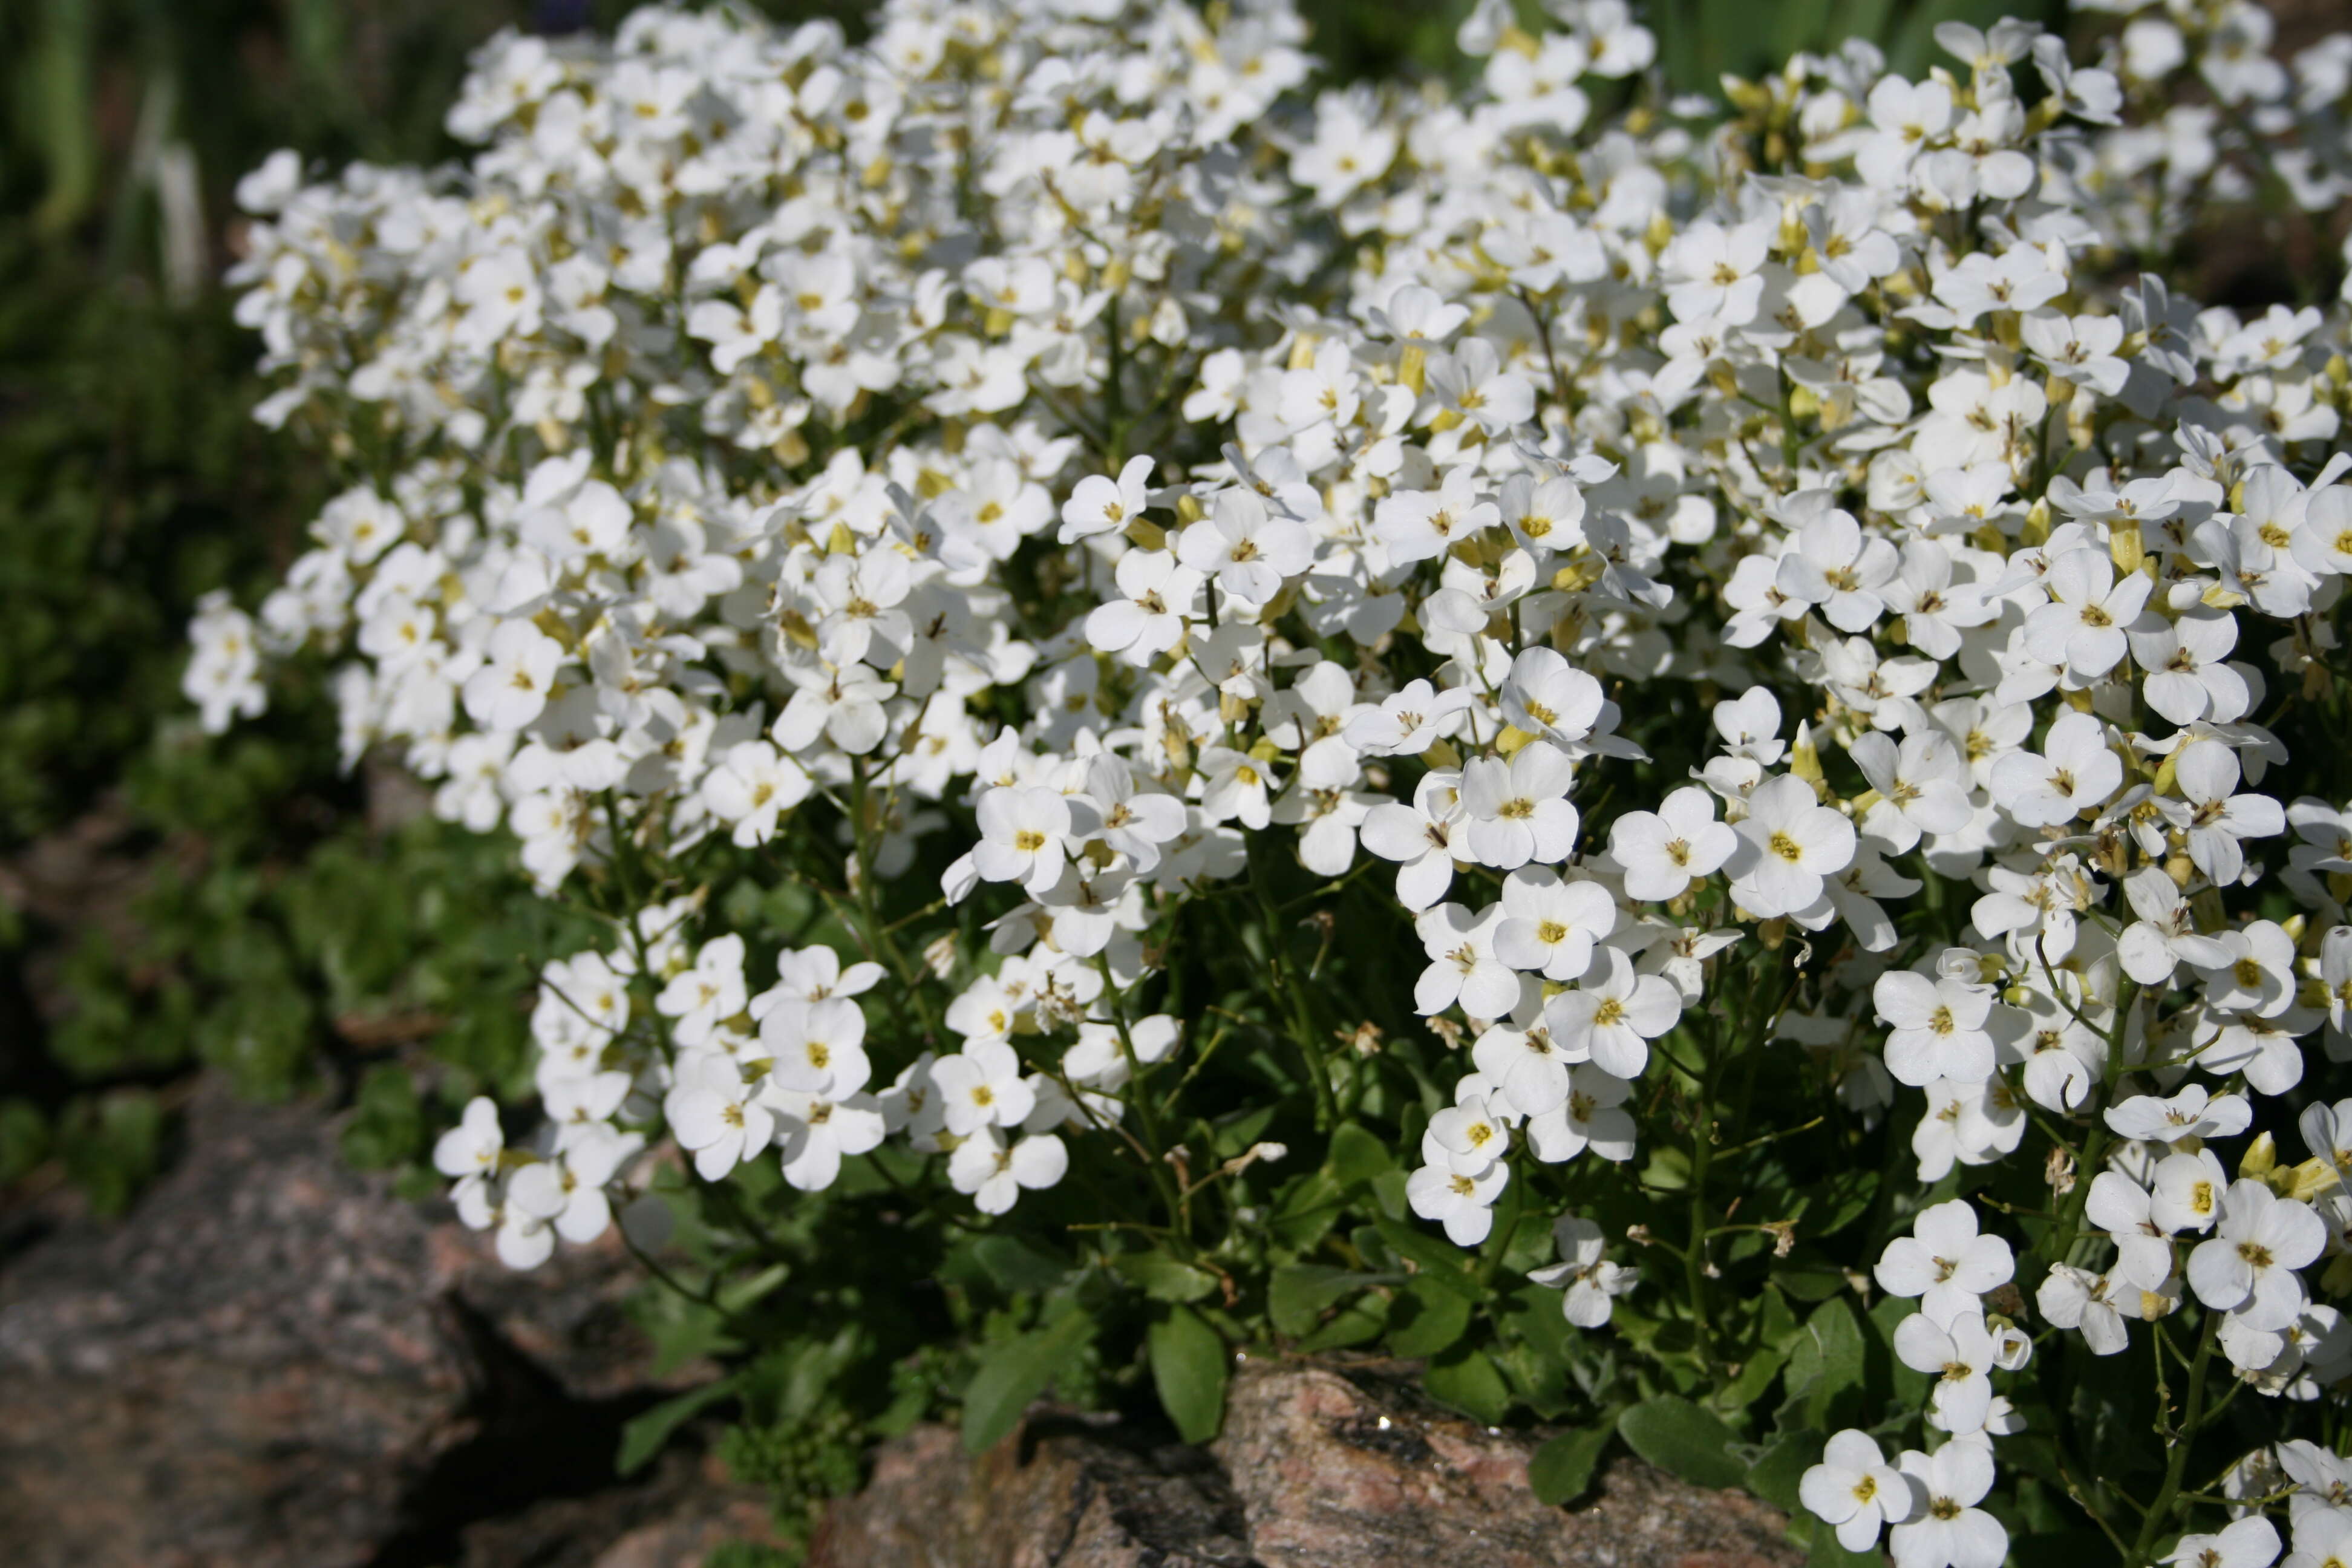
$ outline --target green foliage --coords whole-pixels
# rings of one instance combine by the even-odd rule
[[[963,1395],[962,1438],[968,1451],[981,1453],[1011,1433],[1030,1403],[1041,1396],[1062,1371],[1066,1361],[1091,1338],[1096,1325],[1082,1310],[1072,1308],[1046,1327],[983,1351],[979,1369]]]
[[[1618,1418],[1617,1430],[1634,1452],[1656,1466],[1702,1487],[1721,1488],[1740,1485],[1748,1468],[1729,1451],[1736,1436],[1722,1420],[1689,1400],[1675,1395],[1659,1395],[1626,1409]]]
[[[127,1088],[72,1103],[55,1131],[70,1176],[89,1195],[92,1209],[101,1215],[119,1215],[154,1173],[162,1157],[165,1121],[163,1108],[153,1094]]]
[[[1566,1504],[1586,1491],[1614,1433],[1613,1419],[1572,1430],[1549,1440],[1533,1455],[1529,1466],[1529,1485],[1540,1500],[1554,1505]]]
[[[1202,1443],[1213,1437],[1221,1426],[1232,1353],[1223,1338],[1196,1312],[1181,1305],[1168,1308],[1151,1322],[1147,1341],[1153,1382],[1162,1405],[1185,1442]]]

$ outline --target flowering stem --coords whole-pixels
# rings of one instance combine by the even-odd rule
[[[888,966],[900,980],[906,998],[911,999],[928,1041],[936,1037],[937,1030],[918,975],[892,938],[893,928],[880,919],[879,890],[875,878],[872,834],[866,809],[868,795],[864,758],[853,758],[850,811],[857,878],[856,895],[858,936],[869,957]],[[894,990],[888,1003],[903,1034],[907,1024],[901,994]]]
[[[1246,847],[1250,883],[1263,915],[1268,961],[1286,1004],[1292,1037],[1302,1055],[1316,1106],[1316,1131],[1328,1134],[1338,1123],[1338,1111],[1325,1058],[1315,1039],[1311,1016],[1306,997],[1284,952],[1280,918],[1265,874],[1263,852],[1258,839],[1252,837]]]
[[[2209,1310],[2204,1314],[2197,1352],[2190,1364],[2181,1422],[2174,1426],[2169,1436],[2164,1481],[2147,1512],[2132,1556],[2139,1563],[2152,1562],[2154,1549],[2170,1527],[2193,1435],[2203,1423],[2205,1378],[2218,1338],[2220,1314]]]
[[[2066,1261],[2080,1233],[2092,1184],[2112,1137],[2103,1117],[2095,1117],[2086,1131],[2075,1172],[2075,1185],[2065,1196],[2060,1223],[2048,1234],[2044,1260],[2052,1264]],[[2115,1016],[2110,1026],[2105,1087],[2110,1093],[2121,1075],[2123,1043],[2140,987],[2126,978],[2119,982]]]
[[[1123,1057],[1130,1075],[1128,1102],[1137,1110],[1150,1176],[1176,1230],[1190,1249],[1191,1236],[1189,1205],[1177,1187],[1163,1156],[1168,1146],[1161,1136],[1156,1112],[1145,1087],[1147,1069],[1134,1048],[1124,999],[1116,984],[1106,954],[1097,953],[1095,963],[1102,979]]]
[[[1692,1130],[1693,1143],[1690,1173],[1690,1241],[1684,1258],[1685,1279],[1691,1305],[1695,1350],[1701,1364],[1712,1377],[1715,1371],[1706,1268],[1706,1248],[1709,1225],[1706,1189],[1713,1151],[1716,1057],[1706,1036],[1711,1029],[1693,1031],[1701,1061],[1697,1109]]]

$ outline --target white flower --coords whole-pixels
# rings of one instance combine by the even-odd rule
[[[1888,853],[1903,853],[1916,846],[1922,835],[1954,834],[1968,824],[1971,813],[1960,752],[1942,732],[1932,730],[1908,735],[1899,743],[1876,730],[1857,738],[1849,752],[1878,796],[1863,818],[1863,831],[1884,845]]]
[[[1659,975],[1637,974],[1628,955],[1614,948],[1601,948],[1597,966],[1605,964],[1605,973],[1596,978],[1589,973],[1578,988],[1560,993],[1548,1003],[1545,1017],[1555,1039],[1571,1058],[1587,1058],[1615,1077],[1629,1080],[1639,1078],[1648,1062],[1648,1041],[1672,1029],[1679,1020],[1683,1004],[1674,986]]]
[[[743,974],[745,946],[740,935],[730,934],[702,945],[692,966],[677,973],[656,998],[656,1010],[675,1020],[671,1033],[680,1047],[702,1047],[724,1020],[744,1011],[749,998]]]
[[[845,1099],[866,1086],[872,1069],[863,1046],[866,1024],[857,1004],[842,996],[817,1000],[781,998],[760,1017],[759,1040],[770,1059],[771,1081],[781,1089]]]
[[[1089,537],[1120,531],[1141,517],[1147,500],[1146,486],[1155,465],[1152,458],[1139,455],[1126,461],[1116,479],[1096,475],[1081,479],[1062,508],[1057,542],[1066,545]]]
[[[1921,1210],[1914,1220],[1912,1236],[1889,1242],[1874,1270],[1877,1283],[1892,1296],[1921,1298],[1922,1312],[1931,1321],[1941,1321],[1977,1307],[1979,1297],[2010,1280],[2015,1265],[2010,1245],[1998,1236],[1979,1235],[1976,1213],[1965,1200],[1956,1199]]]
[[[2086,679],[2105,673],[2123,658],[2129,648],[2127,634],[2146,603],[2151,584],[2145,575],[2131,572],[2117,582],[2107,554],[2086,549],[2069,551],[2054,558],[2042,581],[2051,602],[2032,611],[2025,621],[2025,647],[2035,658],[2048,663],[2067,666]]]
[[[555,673],[564,660],[562,646],[526,621],[502,621],[492,634],[484,664],[466,680],[464,693],[467,713],[487,728],[495,731],[518,731],[540,715],[553,690]]]
[[[2163,1562],[2177,1568],[2269,1568],[2277,1559],[2282,1544],[2274,1525],[2268,1519],[2257,1514],[2238,1520],[2217,1533],[2182,1535]]]
[[[1769,254],[1772,233],[1769,225],[1757,221],[1727,228],[1710,219],[1700,219],[1678,235],[1658,259],[1664,274],[1678,280],[1668,289],[1668,303],[1677,320],[1715,319],[1737,327],[1756,319],[1765,283],[1759,272]]]
[[[1591,733],[1604,709],[1604,697],[1600,684],[1590,673],[1573,667],[1557,651],[1538,647],[1517,655],[1499,695],[1505,715],[1515,727],[1571,749]]]
[[[1883,538],[1865,535],[1851,513],[1827,507],[1827,492],[1810,492],[1790,504],[1794,511],[1802,501],[1816,501],[1795,538],[1793,549],[1780,557],[1776,580],[1780,592],[1796,603],[1819,606],[1831,624],[1842,631],[1857,633],[1868,629],[1887,607],[1878,591],[1895,578],[1902,563],[1897,547]]]
[[[875,1097],[861,1092],[836,1097],[785,1089],[772,1096],[769,1102],[777,1114],[777,1141],[782,1146],[782,1173],[789,1184],[800,1191],[821,1191],[834,1184],[844,1157],[865,1153],[878,1146],[886,1136],[886,1118]]]
[[[495,1101],[478,1095],[469,1100],[458,1124],[439,1135],[432,1156],[436,1171],[457,1181],[451,1195],[462,1213],[486,1206],[488,1184],[498,1176],[505,1142]]]
[[[2215,1310],[2234,1312],[2251,1330],[2275,1331],[2292,1322],[2306,1299],[2296,1271],[2317,1258],[2326,1243],[2326,1227],[2307,1205],[2278,1196],[2260,1181],[2243,1177],[2231,1184],[2223,1197],[2218,1235],[2198,1246],[2189,1256],[2185,1276],[2200,1302]]]
[[[1713,801],[1706,790],[1685,785],[1669,793],[1654,812],[1635,810],[1621,814],[1612,825],[1610,855],[1622,868],[1624,890],[1630,899],[1661,901],[1677,898],[1695,881],[1712,874],[1727,861],[1738,846],[1738,838],[1730,826],[1716,821]]]
[[[1883,1523],[1900,1523],[1911,1516],[1915,1503],[1909,1479],[1886,1461],[1876,1441],[1864,1433],[1848,1428],[1829,1437],[1821,1462],[1810,1468],[1800,1480],[1800,1499],[1810,1512],[1833,1527],[1840,1544],[1851,1552],[1864,1552],[1876,1546]]]
[[[1561,1262],[1528,1271],[1529,1279],[1539,1286],[1563,1289],[1562,1311],[1568,1321],[1582,1329],[1604,1327],[1612,1313],[1613,1299],[1632,1289],[1639,1281],[1639,1270],[1605,1261],[1603,1234],[1597,1223],[1564,1213],[1553,1224],[1553,1239]]]
[[[2129,375],[2128,363],[2116,353],[2126,337],[2123,322],[2116,317],[2069,316],[2056,310],[2038,310],[2025,314],[2019,325],[2025,345],[2055,374],[2112,397],[2122,390]]]
[[[1913,1449],[1904,1452],[1899,1468],[1915,1484],[1917,1503],[1906,1521],[1895,1524],[1887,1539],[1896,1568],[1999,1568],[2008,1555],[2007,1531],[1991,1515],[1974,1506],[1990,1491],[1996,1471],[1989,1447],[1957,1440],[1948,1442],[1932,1456]]]
[[[1305,526],[1288,518],[1273,516],[1255,491],[1237,487],[1218,492],[1209,517],[1186,527],[1178,538],[1177,555],[1184,566],[1217,581],[1230,595],[1255,605],[1269,603],[1280,592],[1284,580],[1305,571],[1313,556],[1313,542]]]
[[[1051,1133],[1030,1134],[1007,1146],[1004,1135],[993,1126],[984,1126],[958,1143],[949,1159],[949,1177],[955,1190],[973,1196],[974,1205],[982,1214],[998,1215],[1010,1211],[1023,1190],[1044,1190],[1058,1184],[1068,1170],[1068,1152],[1061,1138]]]
[[[1188,616],[1195,610],[1204,579],[1202,574],[1181,564],[1170,552],[1133,550],[1119,557],[1114,574],[1122,597],[1106,602],[1089,612],[1084,625],[1088,644],[1103,651],[1122,654],[1131,663],[1141,665],[1174,647],[1183,637]]]
[[[1485,1099],[1473,1093],[1454,1106],[1433,1112],[1423,1136],[1423,1157],[1425,1163],[1443,1166],[1456,1174],[1479,1175],[1507,1152],[1510,1143],[1509,1133],[1501,1121],[1489,1113]]]
[[[1509,761],[1475,757],[1465,763],[1460,788],[1466,846],[1475,860],[1507,871],[1530,862],[1553,863],[1564,860],[1572,849],[1579,824],[1579,812],[1564,797],[1572,782],[1573,767],[1565,754],[1545,742],[1526,742]]]
[[[2152,1224],[2166,1233],[2207,1232],[2216,1224],[2230,1180],[2218,1157],[2208,1148],[2174,1152],[2158,1162],[2151,1175],[2147,1212]],[[2158,1276],[2147,1288],[2154,1289],[2162,1279],[2151,1258],[2148,1271]],[[2172,1257],[2168,1246],[2162,1256],[2168,1268]]]
[[[1412,1212],[1423,1218],[1442,1222],[1448,1237],[1460,1247],[1475,1247],[1485,1241],[1493,1226],[1492,1205],[1511,1177],[1507,1163],[1497,1160],[1475,1174],[1460,1173],[1445,1165],[1424,1165],[1414,1171],[1407,1180],[1406,1196]]]
[[[1374,510],[1374,531],[1395,563],[1404,565],[1443,555],[1455,541],[1469,538],[1501,520],[1496,504],[1480,494],[1475,475],[1466,468],[1448,471],[1438,489],[1403,489],[1381,499]]]
[[[2172,1272],[2173,1256],[2168,1227],[2153,1217],[2151,1193],[2130,1176],[2113,1170],[2099,1173],[2093,1180],[2084,1212],[2089,1223],[2105,1230],[2118,1249],[2115,1272],[2143,1290],[2158,1289]]]
[[[618,1133],[605,1127],[598,1136],[579,1140],[551,1159],[535,1162],[516,1172],[509,1185],[507,1199],[509,1214],[519,1212],[543,1223],[553,1234],[577,1246],[597,1240],[612,1224],[612,1207],[605,1187],[623,1162],[641,1149],[644,1140],[639,1133]]]
[[[2113,1355],[2127,1348],[2128,1337],[2121,1313],[2113,1297],[2120,1286],[2109,1278],[2060,1263],[2053,1267],[2035,1294],[2036,1307],[2054,1327],[2080,1331],[2088,1349],[2095,1355]],[[2129,1286],[2135,1296],[2141,1287]]]
[[[2281,835],[2286,828],[2284,808],[2272,797],[2255,793],[2235,793],[2242,771],[2234,752],[2217,742],[2199,739],[2184,744],[2175,757],[2176,780],[2182,802],[2158,801],[2170,821],[2186,832],[2189,859],[2217,885],[2226,886],[2237,881],[2245,866],[2241,839]]]
[[[1423,808],[1393,804],[1373,806],[1360,827],[1363,846],[1369,853],[1400,863],[1394,888],[1399,900],[1408,910],[1423,911],[1443,898],[1452,881],[1459,826],[1454,818],[1433,818]],[[1460,850],[1467,858],[1466,843]]]
[[[888,725],[882,704],[892,693],[889,684],[863,664],[855,664],[813,674],[787,667],[798,688],[772,725],[773,739],[787,752],[804,754],[822,738],[853,755],[871,752],[881,742]]]
[[[2194,913],[2174,881],[2158,868],[2145,868],[2126,879],[2125,892],[2139,919],[2124,930],[2117,941],[2117,960],[2128,976],[2145,986],[2168,983],[2179,963],[2204,969],[2218,969],[2231,962],[2230,950],[2218,941],[2197,932]]]
[[[1057,791],[1041,787],[992,788],[980,798],[977,813],[982,837],[971,852],[974,869],[987,881],[1018,881],[1035,897],[1051,889],[1061,875],[1066,853],[1066,839],[1073,826],[1068,801]]]
[[[1977,1083],[1992,1075],[1995,1064],[1992,1037],[1985,1027],[1994,999],[1989,987],[1945,975],[1933,980],[1914,973],[1895,971],[1880,975],[1872,994],[1879,1016],[1893,1027],[1885,1050],[1888,1069],[1898,1081],[1919,1088],[1939,1077]]]
[[[2293,1550],[2283,1562],[2280,1568],[2328,1568],[2328,1564],[2352,1562],[2352,1510],[2338,1507],[2312,1508],[2294,1516],[2293,1526]]]
[[[1501,369],[1494,345],[1475,337],[1465,340],[1454,353],[1431,354],[1426,367],[1429,390],[1439,405],[1475,424],[1489,437],[1499,436],[1533,416],[1534,389],[1525,377]]]
[[[1733,895],[1742,907],[1760,918],[1796,913],[1816,903],[1822,896],[1824,879],[1844,869],[1853,860],[1857,841],[1853,826],[1839,813],[1820,804],[1811,785],[1802,780],[1783,774],[1760,784],[1750,794],[1748,816],[1736,826],[1741,841],[1727,866],[1734,878]]]
[[[696,1171],[707,1181],[716,1181],[773,1141],[773,1115],[759,1100],[761,1085],[745,1082],[734,1059],[711,1051],[691,1055],[680,1063],[677,1084],[666,1095],[662,1112],[679,1145],[693,1153]]]
[[[1528,1110],[1526,1102],[1506,1084],[1506,1096],[1528,1116],[1523,1131],[1529,1148],[1541,1162],[1556,1164],[1589,1150],[1597,1156],[1619,1163],[1633,1158],[1638,1136],[1633,1116],[1622,1108],[1632,1093],[1632,1085],[1591,1063],[1583,1063],[1568,1072],[1565,1096],[1543,1110]],[[1510,1080],[1525,1084],[1532,1075],[1521,1065]],[[1530,1042],[1548,1032],[1539,1023],[1526,1033]],[[1526,1053],[1531,1060],[1540,1060],[1531,1049]]]
[[[1340,736],[1353,749],[1363,755],[1412,755],[1424,751],[1449,728],[1454,716],[1472,706],[1474,694],[1463,689],[1436,691],[1426,679],[1416,679],[1382,700],[1377,707],[1368,705],[1352,711]]]
[[[1617,928],[1618,908],[1604,888],[1587,880],[1565,880],[1546,867],[1531,867],[1515,870],[1505,880],[1502,903],[1506,917],[1496,932],[1496,954],[1510,966],[1557,981],[1574,981],[1591,966],[1595,942]]]
[[[1022,1076],[1020,1061],[1011,1047],[1000,1041],[971,1039],[958,1054],[941,1057],[932,1064],[929,1076],[934,1090],[940,1096],[948,1131],[967,1138],[988,1127],[1017,1127],[1027,1119],[1035,1103],[1035,1090]]]
[[[2121,1137],[2169,1142],[2231,1138],[2246,1131],[2252,1122],[2252,1108],[2242,1096],[2231,1094],[2210,1095],[2200,1085],[2189,1084],[2166,1100],[2145,1095],[2130,1097],[2109,1108],[2103,1116],[2109,1128]]]
[[[1210,746],[1200,753],[1199,763],[1202,812],[1211,822],[1238,821],[1247,828],[1264,828],[1271,818],[1271,793],[1280,783],[1267,765],[1250,753],[1224,746]]]
[[[2023,826],[2038,827],[2061,825],[2079,813],[2103,805],[2123,782],[2122,762],[2107,745],[2105,727],[2095,716],[2068,710],[2052,724],[2041,753],[2018,749],[2000,758],[1989,784],[1994,802]]]
[[[1464,905],[1448,902],[1423,912],[1414,926],[1430,961],[1413,989],[1415,1007],[1423,1016],[1439,1015],[1457,1003],[1473,1017],[1497,1018],[1508,1014],[1520,994],[1520,976],[1497,955],[1496,933],[1506,915],[1503,906],[1496,903],[1475,916]]]

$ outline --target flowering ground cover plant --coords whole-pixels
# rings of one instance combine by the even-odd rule
[[[256,221],[243,309],[280,382],[259,415],[337,453],[352,479],[258,613],[207,604],[186,684],[215,725],[259,710],[271,659],[335,658],[345,752],[398,747],[450,820],[513,830],[536,884],[608,934],[542,958],[536,1106],[472,1102],[436,1151],[460,1214],[519,1268],[618,1228],[664,1289],[645,1310],[674,1350],[721,1354],[730,1375],[639,1423],[634,1450],[722,1398],[741,1411],[730,1457],[803,1497],[851,1483],[858,1443],[947,1406],[984,1446],[1036,1395],[1159,1405],[1188,1438],[1214,1432],[1234,1352],[1410,1361],[1432,1396],[1486,1420],[1557,1424],[1535,1484],[1572,1498],[1610,1444],[1788,1505],[1818,1556],[1979,1568],[2042,1551],[2249,1567],[2352,1554],[2343,1291],[2352,1288],[2352,772],[2339,622],[2352,542],[2343,298],[2201,310],[2165,279],[2188,226],[2232,202],[2328,213],[2347,194],[2352,36],[2277,61],[2247,4],[2102,5],[2076,47],[2026,23],[1937,30],[1948,63],[1911,82],[1861,43],[1703,100],[1664,92],[1651,34],[1616,0],[1481,5],[1460,32],[1475,89],[1323,91],[1286,7],[889,3],[868,44],[718,12],[639,11],[610,43],[493,42],[449,117],[474,156],[440,172],[355,166],[320,184],[281,153],[242,187]]]

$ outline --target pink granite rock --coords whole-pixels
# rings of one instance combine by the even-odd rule
[[[946,1428],[924,1427],[883,1448],[865,1492],[833,1506],[814,1544],[809,1568],[1785,1568],[1802,1561],[1776,1510],[1742,1493],[1694,1488],[1629,1457],[1607,1467],[1588,1506],[1573,1510],[1539,1503],[1526,1479],[1533,1436],[1487,1428],[1433,1409],[1404,1388],[1305,1364],[1250,1363],[1235,1378],[1223,1434],[1208,1451],[1151,1444],[1109,1422],[1042,1415],[980,1459],[968,1458]]]

